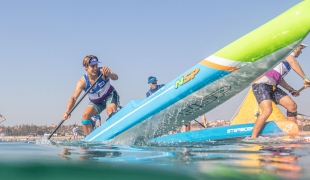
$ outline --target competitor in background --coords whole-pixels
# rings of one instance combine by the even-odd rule
[[[66,109],[65,113],[63,115],[62,120],[67,120],[71,116],[67,113],[71,110],[82,91],[87,91],[102,73],[104,75],[100,78],[95,86],[90,90],[88,94],[90,101],[88,105],[84,111],[82,115],[81,122],[83,125],[83,129],[86,136],[93,130],[91,117],[96,114],[100,114],[104,110],[106,109],[106,114],[110,117],[116,112],[117,104],[119,100],[119,96],[117,92],[111,84],[109,80],[117,80],[118,78],[116,73],[112,72],[110,68],[105,66],[103,67],[98,67],[99,62],[97,57],[92,55],[88,55],[83,59],[82,64],[85,69],[86,73],[80,78],[76,84],[76,87],[73,94],[69,100]]]
[[[148,83],[150,87],[149,91],[146,93],[146,97],[148,97],[161,88],[166,84],[157,84],[157,78],[152,76],[151,75],[148,79]],[[186,123],[186,124],[182,126],[181,131],[183,132],[187,132],[191,130],[191,122],[190,122]],[[205,127],[207,127],[206,124],[206,118],[204,114],[203,113],[202,118],[203,122]],[[169,133],[169,134],[173,134],[174,132],[172,129]]]
[[[74,134],[73,139],[78,139],[78,127],[76,126],[74,126],[73,131],[73,136]]]
[[[101,126],[101,116],[98,114],[95,115],[91,117],[93,130],[100,126]]]
[[[262,110],[262,112],[258,117],[255,123],[252,133],[252,138],[255,139],[257,138],[265,123],[268,118],[272,112],[272,101],[282,106],[287,109],[287,119],[296,123],[297,109],[297,105],[291,97],[281,89],[277,86],[280,85],[295,97],[299,96],[299,92],[297,91],[289,85],[287,83],[283,78],[292,69],[302,78],[304,83],[305,87],[309,87],[310,81],[306,76],[296,58],[302,53],[303,48],[308,46],[304,44],[300,44],[297,48],[280,63],[274,68],[265,74],[256,81],[254,83],[252,86],[253,92],[257,101],[259,105]]]
[[[187,123],[181,127],[181,132],[187,132],[191,130],[191,122],[189,122]],[[206,117],[204,113],[202,116],[201,114],[202,123],[204,124],[199,123],[196,119],[195,121],[205,128],[207,128],[206,119]]]
[[[120,102],[119,100],[117,107],[116,112],[112,114],[114,114],[117,113],[119,110],[123,108],[120,104]],[[110,116],[109,116],[106,121],[110,118],[112,117]],[[101,124],[101,118],[100,120],[100,126]]]
[[[206,115],[204,114],[202,116],[201,115],[202,121],[204,128],[207,128],[206,117]]]
[[[120,103],[120,102],[119,100],[117,107],[117,111],[115,112],[117,112],[123,108]]]
[[[187,123],[181,127],[181,132],[187,132],[191,130],[191,121]]]
[[[157,82],[157,78],[152,76],[151,75],[148,79],[148,83],[150,87],[150,88],[146,94],[146,97],[148,97],[164,86],[166,84],[162,84],[158,85]]]

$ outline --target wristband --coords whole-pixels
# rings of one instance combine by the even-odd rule
[[[304,75],[303,80],[307,79],[306,75],[305,77]]]

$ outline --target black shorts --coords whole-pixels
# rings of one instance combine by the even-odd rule
[[[271,100],[277,104],[279,104],[280,99],[287,95],[284,91],[276,86],[274,86],[266,84],[253,84],[252,87],[254,95],[259,105],[263,100]]]

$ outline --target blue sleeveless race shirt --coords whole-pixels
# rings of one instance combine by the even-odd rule
[[[157,88],[155,89],[151,89],[146,93],[146,97],[148,97],[164,86],[166,84],[160,84],[162,85],[157,85]]]
[[[91,102],[95,103],[99,103],[105,99],[114,89],[114,88],[110,83],[110,79],[106,80],[104,80],[101,78],[100,78],[95,86],[89,91],[88,96]],[[84,90],[85,91],[87,91],[91,86],[91,85],[88,78],[87,74],[84,74],[83,76],[86,82],[86,86]],[[100,69],[102,68],[98,68],[98,77],[100,74]]]

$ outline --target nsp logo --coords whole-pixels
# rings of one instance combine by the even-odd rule
[[[179,85],[181,86],[186,83],[190,81],[192,78],[193,80],[195,76],[199,71],[201,69],[197,68],[193,70],[192,71],[185,75],[175,82],[175,88],[176,90],[179,86]]]

